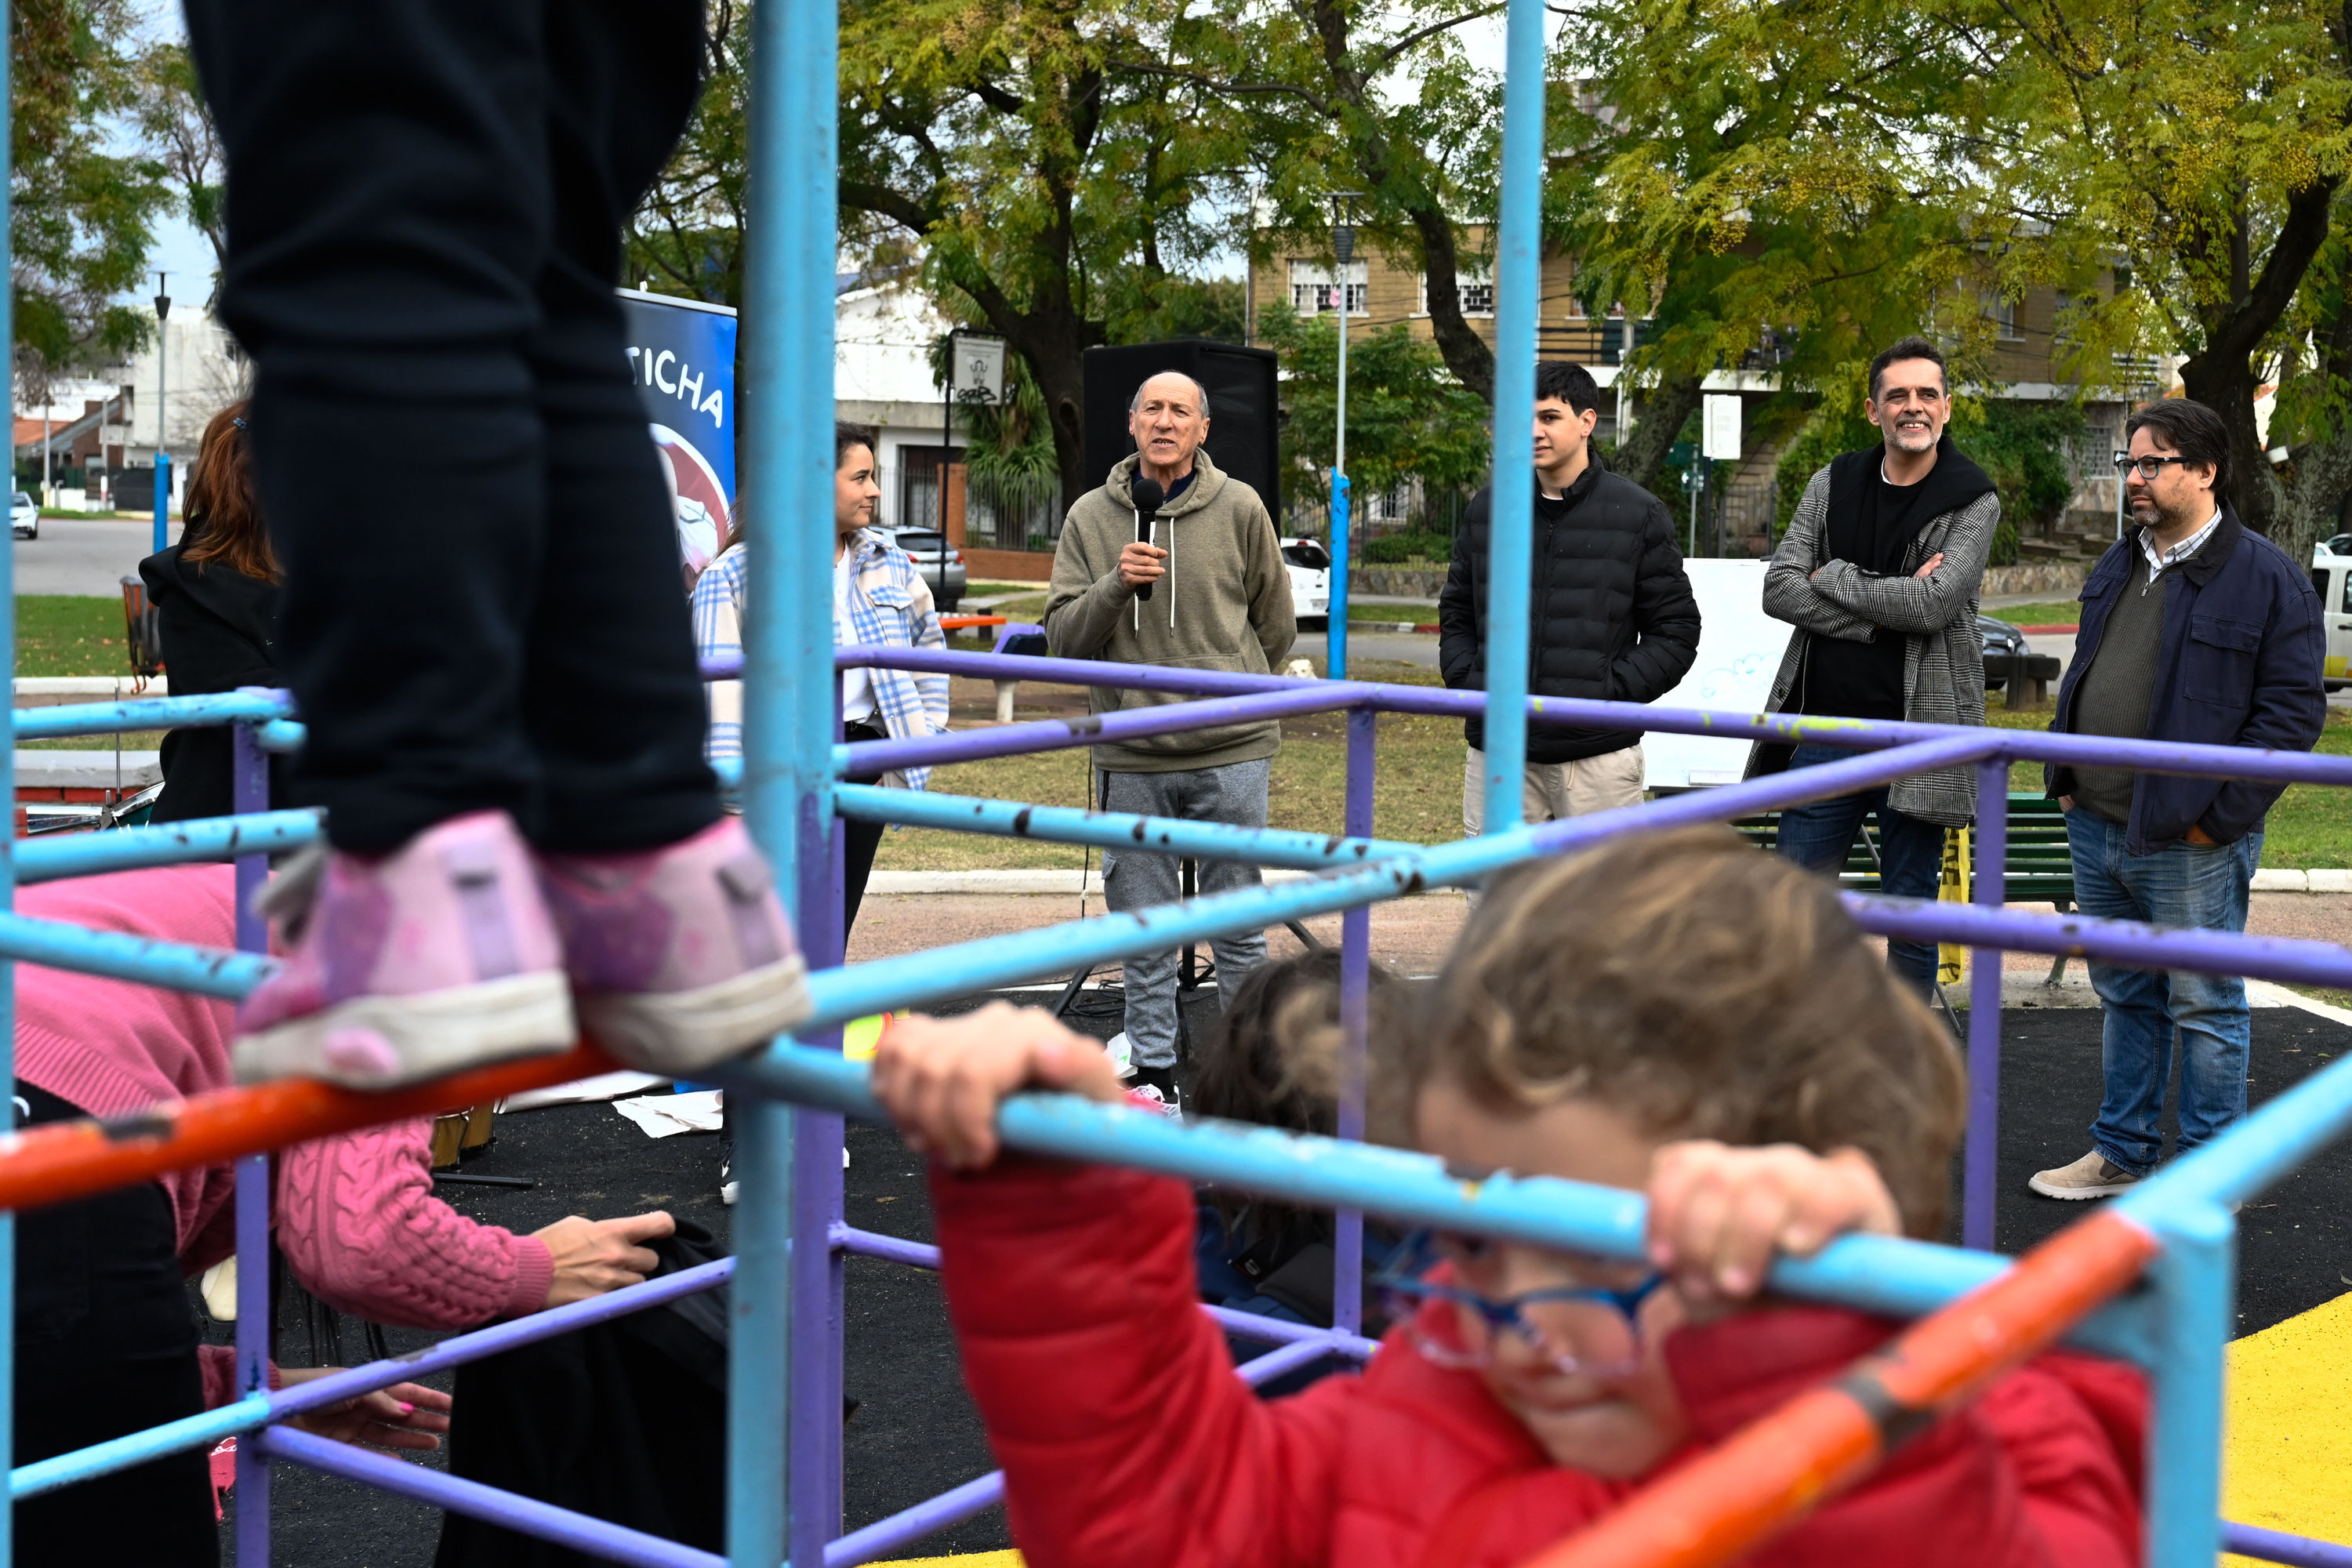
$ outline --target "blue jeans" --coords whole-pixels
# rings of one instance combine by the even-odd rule
[[[1864,816],[1875,812],[1879,826],[1877,839],[1883,891],[1893,896],[1930,900],[1938,896],[1946,828],[1888,808],[1886,787],[1788,808],[1781,813],[1778,833],[1778,852],[1804,868],[1835,873],[1843,868]],[[1937,955],[1935,946],[1888,938],[1888,968],[1924,994],[1934,986]],[[1860,753],[1840,747],[1801,745],[1793,751],[1789,765],[1792,769],[1845,760]]]
[[[2218,1135],[2246,1114],[2251,1017],[2241,977],[2122,968],[2093,961],[2087,967],[2104,1007],[2104,1100],[2091,1131],[2099,1152],[2129,1173],[2147,1174],[2162,1152],[2159,1119],[2172,1068],[2176,1030],[2183,1057],[2177,1152],[2185,1152]],[[2258,864],[2263,834],[2256,830],[2233,844],[2202,847],[2182,844],[2137,858],[2126,851],[2126,827],[2078,807],[2065,813],[2078,907],[2084,914],[2172,927],[2243,932],[2252,874]]]

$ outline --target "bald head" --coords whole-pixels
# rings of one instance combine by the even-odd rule
[[[1209,430],[1208,401],[1204,387],[1190,374],[1172,371],[1158,373],[1142,383],[1130,403],[1129,430],[1141,458],[1141,470],[1166,488],[1192,470],[1194,457]]]

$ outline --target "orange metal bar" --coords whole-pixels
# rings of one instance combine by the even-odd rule
[[[358,1092],[308,1079],[291,1079],[206,1094],[130,1116],[54,1124],[0,1139],[0,1209],[23,1210],[86,1196],[180,1169],[227,1163],[237,1157],[385,1121],[479,1103],[527,1089],[557,1085],[614,1070],[619,1065],[585,1041],[570,1052],[474,1069],[412,1087],[383,1092]]]
[[[971,616],[948,616],[940,617],[940,625],[944,631],[953,631],[979,627],[1007,625],[1007,618],[1001,616],[974,615]]]
[[[1888,1449],[1923,1423],[1905,1420],[1947,1410],[2046,1347],[2097,1305],[2135,1280],[2159,1247],[2148,1232],[2107,1211],[2077,1223],[2030,1253],[2009,1273],[1916,1324],[1885,1349],[1860,1361],[1836,1384],[1809,1391],[1642,1490],[1605,1519],[1531,1559],[1523,1568],[1711,1568],[1737,1561],[1872,1471]]]

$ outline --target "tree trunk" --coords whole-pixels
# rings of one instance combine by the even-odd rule
[[[2219,415],[2227,427],[2232,478],[2230,498],[2246,526],[2267,536],[2272,533],[2283,496],[2258,432],[2253,406],[2257,389],[2252,357],[2226,342],[2221,349],[2204,352],[2183,363],[2179,369],[2186,395]]]
[[[1691,413],[1700,405],[1704,378],[1695,374],[1668,375],[1637,405],[1635,422],[1629,438],[1622,436],[1612,468],[1618,473],[1654,491],[1670,454],[1670,449]]]

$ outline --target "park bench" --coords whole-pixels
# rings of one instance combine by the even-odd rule
[[[2060,916],[2074,911],[2074,889],[2064,819],[2058,802],[2039,794],[2011,793],[2008,798],[2008,832],[2004,868],[2004,898],[2010,903],[2050,902]],[[1867,821],[1839,877],[1843,889],[1874,894],[1881,890],[1877,847]],[[1732,826],[1759,847],[1769,850],[1777,846],[1778,812],[1740,818]],[[2054,962],[2046,983],[2054,985],[2062,979],[2067,960],[2063,953]]]
[[[1983,655],[1984,674],[1988,686],[1996,681],[2002,682],[2005,705],[2013,710],[2038,707],[2048,699],[2050,685],[2061,678],[2060,661],[2055,655],[2027,655],[2020,657],[1989,651]]]

